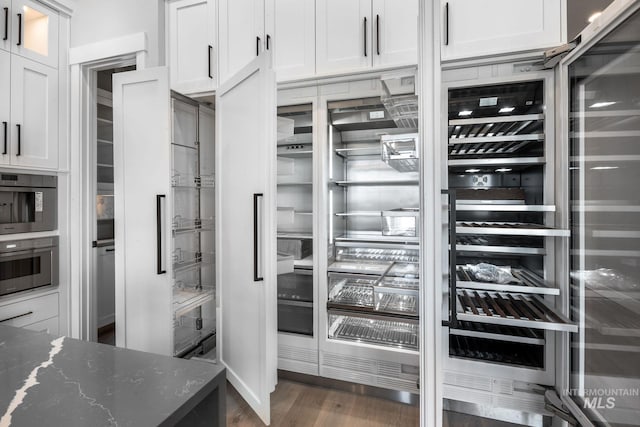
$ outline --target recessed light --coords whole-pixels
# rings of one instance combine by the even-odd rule
[[[494,171],[499,172],[509,172],[513,170],[510,168],[499,168]]]
[[[469,116],[471,115],[473,111],[471,110],[463,110],[458,113],[458,116]]]
[[[512,112],[515,108],[516,107],[504,107],[499,110],[499,113],[508,113]]]
[[[588,21],[589,23],[593,23],[602,13],[602,11],[596,11],[591,15],[589,16]]]
[[[608,170],[617,169],[620,167],[616,166],[595,166],[597,167],[592,167],[591,170]]]
[[[465,172],[470,173],[475,173],[480,172],[480,169],[468,169],[466,170],[465,171]]]
[[[609,106],[616,104],[616,102],[614,101],[604,101],[600,102],[597,102],[591,105],[590,104],[590,108],[601,108]]]

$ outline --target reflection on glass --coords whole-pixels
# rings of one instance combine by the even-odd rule
[[[571,99],[570,114],[570,156],[572,227],[571,262],[572,301],[575,319],[580,321],[580,333],[572,335],[571,358],[571,389],[567,391],[596,424],[617,426],[640,425],[640,49],[640,11],[589,50],[570,66]]]

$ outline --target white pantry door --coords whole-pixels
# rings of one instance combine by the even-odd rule
[[[171,111],[168,68],[162,67],[115,74],[113,80],[114,150],[116,308],[116,346],[173,356],[172,287],[170,281],[172,272],[168,246],[171,242],[170,202],[171,198]]]
[[[276,186],[275,182],[276,146],[276,86],[270,51],[263,51],[258,57],[229,79],[218,89],[216,99],[216,157],[218,208],[217,227],[217,269],[219,358],[227,369],[227,378],[265,423],[270,424],[270,393],[274,390],[277,379],[276,266],[276,209],[275,204]]]

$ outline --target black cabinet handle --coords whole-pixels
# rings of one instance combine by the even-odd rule
[[[449,308],[450,312],[448,325],[452,328],[458,328],[457,311],[457,247],[456,243],[457,239],[456,229],[457,215],[456,207],[457,203],[456,191],[452,189],[448,190],[442,190],[442,194],[447,194],[449,199],[449,239],[450,243],[449,262],[450,271]]]
[[[448,1],[445,5],[445,40],[444,44],[447,45],[449,44],[449,4]]]
[[[270,41],[271,37],[268,33],[266,36],[266,49],[269,50],[270,48]]]
[[[156,197],[157,228],[157,275],[165,274],[166,270],[162,269],[162,228],[161,201],[166,198],[166,195],[158,194]]]
[[[20,46],[22,43],[22,15],[21,13],[17,13],[18,19],[18,39],[17,46]]]
[[[9,14],[8,7],[4,7],[4,14],[5,18],[4,21],[5,28],[3,40],[4,41],[8,40],[8,23]]]
[[[105,252],[115,252],[115,249],[111,248],[110,249],[106,249]]]
[[[208,45],[208,77],[211,79],[213,79],[212,70],[212,64],[211,66],[212,58],[212,53],[213,47],[210,45]]]
[[[3,126],[4,144],[3,153],[1,154],[6,155],[7,153],[7,149],[8,129],[8,123],[5,121],[3,121]]]
[[[263,197],[263,193],[253,193],[253,203],[254,235],[254,271],[254,280],[255,282],[264,280],[264,278],[259,276],[258,268],[259,258],[259,236],[258,213],[258,199]]]
[[[363,33],[364,37],[364,56],[367,57],[367,19],[368,18],[364,17],[364,29]]]
[[[18,147],[17,151],[16,156],[20,156],[21,154],[21,125],[19,124],[16,125],[17,129],[17,141]]]
[[[259,50],[261,38],[258,35],[256,38],[256,56],[259,56]]]
[[[380,55],[380,41],[379,37],[380,27],[380,17],[377,13],[376,18],[376,45],[377,55]]]
[[[14,316],[10,317],[0,320],[0,323],[6,322],[12,320],[19,318],[28,316],[33,314],[33,311],[29,311],[29,312]]]

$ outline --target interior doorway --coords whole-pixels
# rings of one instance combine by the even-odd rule
[[[95,71],[95,84],[93,88],[95,95],[95,129],[93,141],[94,154],[93,181],[94,187],[95,217],[93,221],[93,240],[92,245],[94,249],[91,278],[93,276],[92,293],[94,302],[93,319],[94,331],[90,334],[100,343],[115,345],[115,284],[114,185],[113,126],[112,84],[113,75],[117,73],[136,70],[135,65],[111,68]]]

